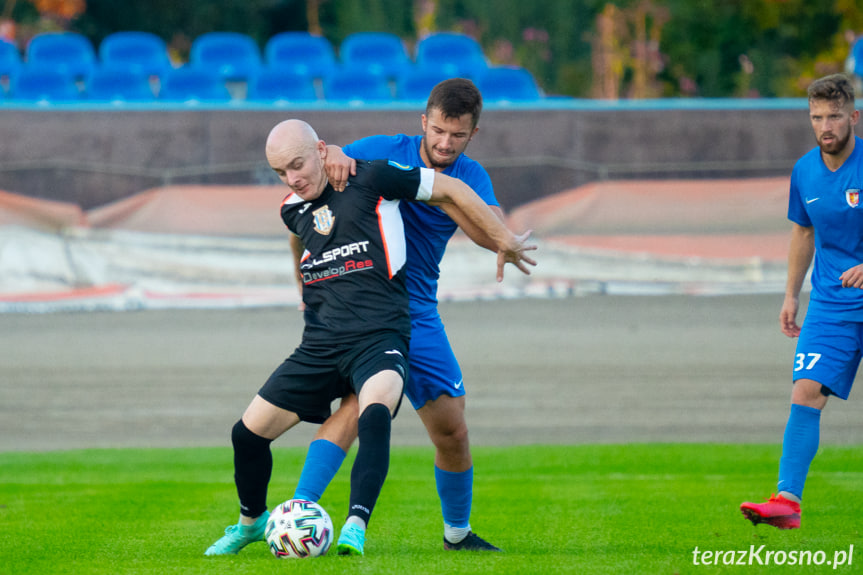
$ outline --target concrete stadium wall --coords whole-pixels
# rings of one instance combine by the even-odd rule
[[[310,122],[326,142],[341,145],[371,134],[419,133],[421,109],[342,110],[216,109],[132,109],[101,110],[85,109],[0,109],[0,190],[37,197],[73,202],[87,209],[160,185],[184,183],[223,184],[268,184],[276,181],[263,159],[263,144],[271,126],[284,119],[297,116]],[[535,199],[599,179],[660,178],[703,178],[787,175],[796,159],[814,145],[805,109],[798,106],[785,109],[520,109],[486,109],[478,132],[467,153],[487,166],[503,206],[508,210]]]

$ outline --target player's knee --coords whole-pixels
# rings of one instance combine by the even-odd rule
[[[315,440],[322,439],[326,440],[337,445],[347,452],[357,436],[357,421],[358,417],[356,401],[350,409],[343,411],[342,407],[329,418],[324,423],[315,434]]]
[[[820,409],[824,407],[830,394],[829,389],[815,381],[806,379],[802,379],[795,382],[792,391],[791,403],[792,403]]]
[[[376,374],[370,378],[364,383],[359,395],[360,410],[365,410],[369,405],[377,403],[385,405],[393,413],[399,404],[403,391],[404,385],[404,381],[399,373],[393,370],[384,370]]]
[[[468,429],[466,423],[462,422],[460,424],[436,428],[431,432],[431,438],[436,447],[441,450],[448,451],[461,451],[467,449],[469,444],[469,438]]]
[[[356,394],[352,393],[342,398],[341,398],[339,407],[336,414],[342,413],[347,414],[352,412],[355,419],[358,415],[358,399]]]
[[[365,409],[359,418],[358,423],[358,433],[361,435],[369,434],[378,435],[389,435],[391,427],[391,415],[388,407],[380,403],[373,403]]]
[[[232,429],[231,437],[233,446],[235,450],[250,449],[254,450],[268,447],[272,440],[260,436],[249,430],[241,419],[236,422]]]

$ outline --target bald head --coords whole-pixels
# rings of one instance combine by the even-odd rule
[[[281,153],[287,150],[307,150],[315,147],[319,139],[313,128],[307,123],[301,120],[295,119],[291,119],[279,123],[272,129],[267,139],[266,146],[266,153],[269,158],[271,153]]]
[[[283,182],[302,198],[308,200],[318,197],[326,186],[326,180],[323,161],[326,156],[326,146],[309,124],[301,120],[291,119],[277,124],[270,132],[266,142],[265,152],[269,164]]]

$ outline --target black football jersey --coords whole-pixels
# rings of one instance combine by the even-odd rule
[[[408,337],[410,333],[409,301],[405,283],[405,239],[399,204],[400,200],[429,199],[434,176],[433,170],[402,166],[385,160],[357,161],[357,175],[350,177],[345,192],[337,192],[328,184],[320,196],[308,202],[293,193],[287,196],[281,205],[281,216],[289,230],[299,236],[306,247],[300,265],[303,282],[303,298],[305,309],[303,343],[337,343],[354,342],[366,335],[383,330],[395,330]]]

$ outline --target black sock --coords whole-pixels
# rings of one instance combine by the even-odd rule
[[[349,514],[358,517],[368,523],[374,507],[388,472],[390,445],[391,419],[389,409],[383,404],[376,403],[367,407],[359,418],[358,427],[359,446],[351,474],[351,488]]]
[[[234,450],[234,476],[241,507],[241,513],[248,517],[257,517],[267,510],[266,500],[268,483],[271,476],[273,462],[270,447],[272,440],[256,435],[247,428],[241,419],[234,426],[232,430],[232,442]]]

